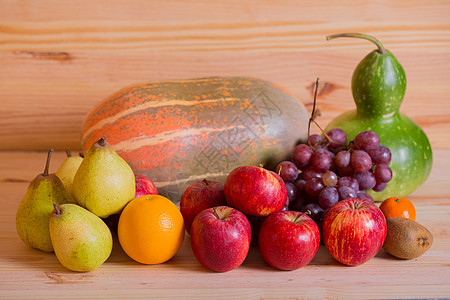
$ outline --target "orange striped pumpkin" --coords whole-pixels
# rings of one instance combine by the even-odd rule
[[[229,172],[237,166],[246,165],[262,165],[272,168],[280,161],[289,157],[295,145],[306,140],[307,132],[308,114],[302,103],[285,90],[267,81],[244,77],[210,77],[196,79],[146,83],[134,85],[123,89],[98,104],[86,117],[82,126],[82,135],[81,142],[85,152],[95,140],[104,137],[112,145],[119,155],[127,161],[135,172],[143,173],[153,181],[161,194],[178,203],[182,193],[187,186],[194,181],[205,178],[224,182]]]

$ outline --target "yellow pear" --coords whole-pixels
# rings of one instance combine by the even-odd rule
[[[79,156],[72,156],[70,150],[66,150],[67,157],[65,161],[63,162],[55,173],[60,179],[68,193],[73,197],[75,197],[73,191],[73,180],[77,170],[81,164],[83,157]]]
[[[50,234],[56,256],[62,265],[73,271],[84,272],[93,270],[97,268],[105,262],[111,254],[113,243],[112,235],[106,224],[97,216],[85,209],[75,204],[68,204],[58,205],[54,204],[54,209],[50,215],[49,222]]]
[[[91,145],[75,175],[73,183],[73,187],[75,198],[79,205],[87,209],[103,219],[113,214],[120,213],[127,203],[133,199],[135,195],[135,179],[133,171],[126,161],[119,156],[110,144],[105,141],[105,138],[101,138]]]
[[[49,215],[53,209],[53,203],[61,204],[66,203],[75,203],[75,199],[68,194],[59,178],[54,174],[49,174],[49,165],[53,149],[48,152],[47,160],[44,172],[35,177],[29,186],[26,194],[19,205],[16,215],[16,229],[19,236],[27,246],[39,249],[46,252],[53,252],[53,248],[50,237],[49,228]]]

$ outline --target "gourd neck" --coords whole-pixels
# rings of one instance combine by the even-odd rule
[[[365,57],[358,65],[353,73],[352,82],[352,92],[355,103],[357,107],[357,112],[360,117],[384,117],[391,116],[399,112],[399,109],[403,100],[406,89],[406,76],[404,70],[394,56],[388,50],[386,54],[380,54],[376,49]]]

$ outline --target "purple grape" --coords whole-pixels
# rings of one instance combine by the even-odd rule
[[[318,203],[323,209],[327,209],[332,207],[334,205],[339,201],[339,196],[337,188],[333,187],[325,187],[320,193],[318,199]]]
[[[307,181],[310,179],[315,178],[321,178],[323,173],[316,170],[312,166],[308,166],[303,170],[301,174],[301,178]]]
[[[322,179],[323,183],[327,186],[332,187],[336,185],[338,181],[338,177],[337,176],[334,172],[329,170],[330,171],[326,171],[322,176]]]
[[[289,161],[283,161],[277,165],[276,169],[276,173],[286,182],[291,182],[296,180],[298,176],[299,172],[298,168],[297,167],[293,162]]]
[[[349,166],[350,165],[351,153],[348,151],[344,150],[338,152],[335,157],[335,162],[338,168],[344,168]]]
[[[289,204],[289,209],[293,211],[301,211],[302,208],[308,203],[309,197],[307,194],[298,194],[296,198],[292,201]]]
[[[356,147],[356,148],[362,150],[367,151],[371,149],[375,149],[379,147],[380,141],[379,137],[375,132],[371,131],[363,131],[359,133],[355,136],[354,143]]]
[[[333,152],[335,155],[341,151],[345,151],[347,150],[347,146],[338,146],[340,147],[333,148],[329,148],[329,150]]]
[[[309,136],[308,141],[309,143],[313,148],[317,146],[321,146],[321,145],[323,141],[322,136],[321,136],[317,134],[313,134]]]
[[[303,193],[305,192],[305,188],[306,180],[302,179],[303,178],[298,178],[298,179],[294,181],[294,185],[295,185],[297,190],[297,194]]]
[[[369,194],[362,191],[358,191],[357,194],[357,198],[359,198],[363,199],[373,202],[375,201],[373,199]]]
[[[387,182],[377,182],[373,188],[371,189],[376,192],[380,192],[384,190],[387,186]]]
[[[391,159],[391,152],[388,147],[387,147],[383,145],[379,145],[377,148],[368,150],[368,154],[369,154],[374,164],[384,164],[388,165],[390,163]]]
[[[357,196],[357,192],[353,189],[351,187],[345,186],[340,186],[337,188],[339,196],[339,201],[341,201],[350,198],[354,198]]]
[[[337,148],[341,146],[346,144],[347,140],[347,137],[345,133],[342,129],[338,128],[335,128],[328,131],[327,136],[331,139],[329,142],[328,147],[332,149]]]
[[[330,170],[335,171],[337,170],[337,166],[335,162],[335,160],[336,154],[329,150],[328,149],[328,153],[331,159],[331,165],[329,169]]]
[[[297,168],[302,169],[309,165],[311,162],[311,158],[313,153],[312,148],[305,144],[300,144],[295,147],[295,148],[293,152],[293,161]]]
[[[386,183],[390,181],[391,180],[393,175],[391,170],[390,167],[384,164],[380,164],[375,167],[374,174],[375,177],[377,182],[382,182]]]
[[[337,174],[340,176],[353,176],[355,172],[353,168],[350,166],[346,166],[348,167],[337,167]]]
[[[351,188],[355,191],[357,191],[360,189],[359,186],[358,180],[354,177],[349,176],[346,176],[339,178],[337,185],[339,186],[346,186]]]
[[[290,201],[288,196],[287,199],[282,209],[280,210],[285,211],[289,210],[289,205]]]
[[[367,171],[363,173],[358,173],[354,174],[354,176],[358,182],[359,184],[359,190],[363,191],[372,189],[375,185],[376,183],[376,179],[373,173],[369,171]]]
[[[305,212],[308,210],[311,212],[309,215],[316,223],[319,222],[322,217],[324,211],[318,204],[314,203],[309,203],[303,207],[302,211]]]
[[[296,198],[297,194],[297,188],[295,184],[291,182],[285,182],[286,187],[287,191],[287,193],[288,201],[292,201]]]
[[[351,158],[350,160],[352,168],[357,172],[362,173],[370,170],[372,166],[372,161],[369,155],[366,151],[362,150],[356,150],[351,154]]]
[[[318,149],[316,150],[315,150],[311,158],[311,163],[315,170],[322,173],[330,169],[332,161],[327,149]]]
[[[324,185],[321,179],[319,178],[313,178],[309,180],[308,180],[305,185],[305,189],[306,193],[312,196],[318,196],[320,192],[324,187]]]

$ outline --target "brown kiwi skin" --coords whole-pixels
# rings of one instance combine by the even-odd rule
[[[393,256],[403,259],[413,259],[421,256],[430,248],[433,242],[433,236],[429,230],[415,221],[409,219],[398,217],[395,217],[387,219],[387,235],[383,247],[384,250]]]

